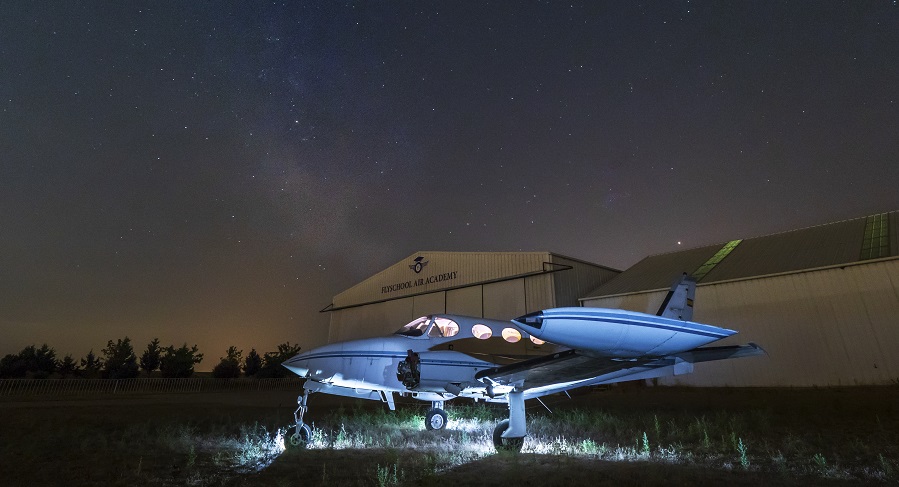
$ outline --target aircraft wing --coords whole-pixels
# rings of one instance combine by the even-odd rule
[[[630,359],[597,356],[573,349],[481,371],[475,377],[486,383],[504,386],[510,386],[523,391],[527,399],[585,386],[692,373],[693,363],[764,354],[763,350],[755,344],[741,346],[698,348],[672,356],[654,358]]]

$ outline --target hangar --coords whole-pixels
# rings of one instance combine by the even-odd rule
[[[446,313],[506,320],[542,309],[569,306],[607,307],[655,313],[673,281],[685,272],[697,279],[695,321],[738,330],[739,334],[715,345],[755,342],[763,346],[769,357],[697,365],[693,374],[658,379],[658,384],[710,386],[825,386],[899,383],[899,274],[899,212],[890,212],[759,237],[739,239],[692,249],[649,256],[623,271],[548,252],[418,252],[335,296],[325,311],[330,313],[329,342],[385,335],[423,314]]]
[[[578,306],[578,299],[620,274],[619,270],[548,252],[440,252],[422,251],[414,254],[335,296],[329,306],[323,310],[330,312],[329,343],[339,341],[385,335],[393,332],[414,319],[427,314],[445,313],[496,319],[511,319],[530,312],[553,307]]]
[[[650,313],[657,310],[674,276],[684,271],[698,279],[693,320],[738,330],[739,334],[715,344],[759,343],[768,353],[768,357],[697,366],[693,374],[659,379],[659,383],[709,386],[829,386],[897,383],[899,379],[899,272],[899,212],[890,212],[766,236],[732,241],[681,251],[649,256],[580,299],[583,306],[619,308]]]

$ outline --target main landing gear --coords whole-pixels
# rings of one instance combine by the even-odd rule
[[[432,401],[432,408],[427,413],[425,419],[425,426],[427,430],[442,430],[446,425],[448,420],[446,412],[444,410],[444,401]]]
[[[523,446],[526,433],[525,411],[523,393],[519,391],[513,391],[508,394],[508,401],[510,412],[510,419],[501,421],[495,428],[493,434],[493,439],[494,445],[497,451],[520,452]]]
[[[308,444],[311,439],[312,433],[311,427],[303,422],[304,415],[308,408],[307,403],[308,397],[310,393],[309,389],[304,389],[303,394],[298,397],[298,407],[294,413],[295,423],[287,428],[284,439],[286,449],[296,449],[304,447]]]

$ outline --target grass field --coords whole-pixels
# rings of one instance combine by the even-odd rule
[[[393,414],[380,404],[313,394],[307,420],[315,425],[312,443],[304,450],[282,452],[279,428],[289,423],[297,401],[294,392],[240,392],[130,395],[83,398],[3,398],[0,402],[0,484],[5,485],[428,485],[679,485],[771,485],[899,484],[899,386],[831,389],[742,389],[614,388],[570,397],[552,396],[545,400],[552,414],[535,401],[527,403],[529,435],[522,454],[494,454],[490,437],[494,425],[507,414],[504,406],[449,402],[449,429],[438,432],[424,431],[423,416],[429,404],[404,401]]]

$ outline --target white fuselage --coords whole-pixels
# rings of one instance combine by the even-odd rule
[[[397,369],[400,362],[406,359],[409,350],[419,354],[422,369],[427,371],[427,382],[422,382],[422,391],[434,389],[445,392],[445,384],[472,382],[477,371],[496,366],[490,362],[473,358],[464,353],[448,350],[432,351],[428,350],[440,342],[451,341],[451,338],[441,338],[419,339],[401,336],[382,337],[341,342],[323,346],[298,355],[283,364],[290,370],[300,376],[341,387],[372,390],[386,390],[396,392],[409,392],[397,377]]]
[[[487,393],[487,383],[476,379],[477,372],[572,348],[585,351],[596,356],[623,359],[662,357],[690,350],[734,334],[732,330],[681,320],[623,310],[580,307],[548,309],[509,321],[488,320],[481,318],[447,315],[428,316],[415,320],[392,336],[362,339],[329,344],[300,354],[284,362],[284,366],[299,376],[307,378],[332,393],[356,397],[376,398],[380,391],[405,394],[424,400],[443,400],[459,396],[484,398]],[[402,361],[415,361],[420,377],[411,387],[397,376]]]

